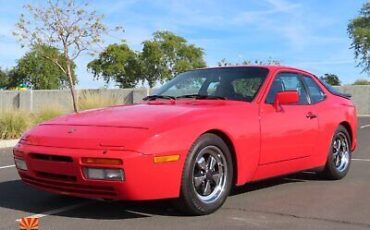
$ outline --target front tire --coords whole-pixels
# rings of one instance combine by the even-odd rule
[[[340,125],[335,132],[332,141],[326,165],[323,174],[327,179],[336,180],[341,179],[346,176],[349,170],[351,161],[351,141],[348,132],[345,127]]]
[[[191,215],[203,215],[211,213],[215,211],[221,207],[225,201],[230,191],[233,177],[233,165],[230,150],[224,141],[218,136],[214,134],[208,133],[198,138],[196,142],[192,146],[189,152],[184,166],[181,185],[181,194],[176,206],[182,211]]]

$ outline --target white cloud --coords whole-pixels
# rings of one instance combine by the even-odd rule
[[[338,37],[323,35],[326,34],[318,31],[332,26],[335,20],[328,18],[324,15],[317,15],[313,12],[309,12],[305,5],[301,2],[299,3],[283,0],[266,0],[267,6],[262,10],[248,10],[238,14],[232,19],[234,23],[243,25],[252,26],[260,32],[269,33],[271,37],[275,37],[277,41],[282,39],[285,45],[294,52],[301,52],[309,47],[334,43],[344,43],[347,39],[342,37]]]
[[[265,23],[271,20],[272,20],[276,19],[272,16],[278,14],[294,14],[297,10],[301,8],[301,5],[297,3],[291,3],[287,1],[281,0],[266,0],[267,5],[262,8],[264,9],[260,10],[248,10],[238,14],[233,17],[232,21],[236,23],[242,23],[246,24],[257,23]]]
[[[276,12],[291,12],[295,10],[300,7],[300,4],[294,3],[289,2],[284,0],[267,0],[268,3],[273,6],[273,10]]]
[[[102,0],[104,1],[91,1],[90,5],[89,7],[103,13],[105,15],[110,15],[116,13],[124,13],[125,11],[126,10],[133,5],[139,2],[139,0],[128,0],[110,1],[106,1]]]

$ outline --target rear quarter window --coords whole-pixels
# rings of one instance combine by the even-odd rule
[[[348,99],[350,99],[352,95],[348,94],[342,93],[337,90],[332,86],[325,81],[319,78],[318,79],[321,83],[331,94],[342,97]]]
[[[325,99],[325,94],[320,87],[311,77],[307,76],[303,76],[304,81],[307,87],[309,92],[308,92],[311,99],[311,103],[317,103]]]

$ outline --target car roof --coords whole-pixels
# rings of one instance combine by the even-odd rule
[[[256,67],[269,69],[271,71],[282,70],[280,69],[295,71],[306,73],[310,75],[315,75],[305,70],[289,66],[279,65],[232,65],[230,66],[222,66],[210,67],[198,68],[194,70],[212,69],[231,68]]]

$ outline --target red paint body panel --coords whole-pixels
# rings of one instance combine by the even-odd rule
[[[349,128],[352,141],[352,150],[356,148],[357,133],[356,109],[350,100],[331,94],[325,87],[320,85],[326,95],[326,99],[316,104],[304,105],[281,105],[283,111],[277,111],[273,105],[264,103],[267,93],[277,73],[287,71],[313,76],[311,74],[297,69],[285,67],[268,66],[269,74],[252,102],[224,100],[199,100],[187,99],[172,101],[161,100],[133,105],[112,107],[63,116],[35,127],[26,133],[15,148],[18,152],[15,157],[25,158],[29,171],[18,170],[21,177],[25,182],[46,191],[88,198],[99,198],[125,200],[142,200],[179,197],[182,171],[188,151],[198,137],[207,132],[221,133],[230,141],[236,171],[235,185],[241,185],[248,182],[313,168],[324,166],[333,134],[340,123]],[[81,162],[81,157],[119,158],[123,160],[123,165],[107,165],[106,168],[120,168],[124,170],[125,181],[110,181],[88,180],[83,176],[83,169],[86,165]],[[180,160],[173,162],[154,164],[154,156],[171,155],[180,154]],[[58,161],[33,158],[35,153],[50,156],[61,156],[70,161]],[[310,112],[318,116],[314,119],[309,119],[305,116]]]
[[[177,174],[173,174],[169,173],[177,170],[183,164],[182,160],[161,165],[154,165],[152,156],[134,152],[118,150],[110,150],[106,151],[100,150],[94,150],[47,147],[35,146],[19,144],[16,149],[25,153],[24,158],[27,162],[29,170],[25,171],[19,170],[22,179],[29,184],[46,190],[52,192],[89,198],[100,198],[122,200],[136,200],[157,199],[170,197],[178,194],[178,181]],[[81,157],[98,157],[121,158],[124,162],[122,166],[104,166],[111,168],[124,168],[125,172],[125,181],[121,182],[111,181],[85,180],[82,170],[85,165],[81,163]],[[30,153],[38,153],[59,156],[71,156],[74,162],[57,162],[32,159]],[[63,175],[73,177],[71,180],[64,178],[55,179],[52,175]],[[156,186],[159,184],[166,184],[166,186]]]

